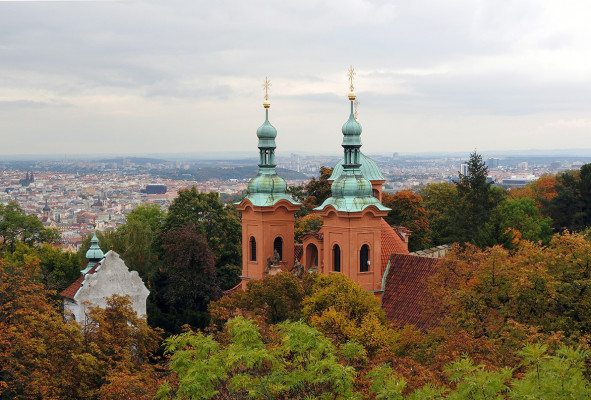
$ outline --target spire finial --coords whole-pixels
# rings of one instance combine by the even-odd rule
[[[268,109],[270,106],[269,98],[268,94],[271,84],[268,78],[266,76],[264,83],[263,82],[263,87],[265,91],[265,95],[264,98],[265,100],[263,104],[266,109]]]
[[[356,74],[354,69],[353,66],[350,66],[350,67],[347,74],[348,77],[350,82],[350,92],[348,96],[351,101],[355,100],[354,86],[353,81],[354,81],[354,77]]]
[[[358,108],[360,103],[356,98],[353,103],[354,105],[354,117],[357,122],[359,121],[358,114]]]

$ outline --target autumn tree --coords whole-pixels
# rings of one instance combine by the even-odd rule
[[[248,282],[246,290],[239,290],[210,304],[212,319],[217,323],[224,323],[234,316],[241,315],[246,315],[256,318],[261,318],[268,323],[275,324],[287,320],[295,321],[302,318],[302,301],[311,292],[315,277],[309,274],[305,275],[301,280],[292,274],[285,272],[274,275],[267,275],[262,279]]]
[[[429,224],[428,213],[424,207],[423,200],[421,195],[408,190],[404,190],[393,194],[382,193],[382,205],[392,209],[384,219],[391,225],[398,226],[404,226],[412,231],[409,241],[409,251],[415,251],[427,248],[431,244],[430,235],[431,231]]]
[[[165,234],[170,231],[192,223],[200,233],[205,234],[209,246],[213,254],[218,277],[222,280],[222,289],[226,290],[232,288],[240,282],[241,248],[241,223],[237,210],[232,206],[222,204],[219,200],[219,196],[217,192],[199,193],[195,186],[190,189],[181,190],[170,206],[161,230]]]
[[[165,253],[162,267],[154,280],[154,298],[150,300],[150,311],[149,315],[152,325],[163,327],[167,332],[179,332],[181,325],[186,324],[201,328],[205,327],[208,322],[207,304],[211,301],[217,300],[221,293],[212,252],[209,247],[206,238],[195,225],[189,224],[167,232],[163,237],[163,246]]]
[[[149,359],[159,346],[162,330],[150,328],[145,319],[137,315],[128,297],[114,295],[107,299],[105,308],[90,307],[87,316],[87,321],[83,330],[87,351],[95,356],[97,363],[97,368],[101,377],[99,392],[102,398],[117,398],[113,395],[117,393],[123,398],[151,398],[155,395],[157,375]]]
[[[308,214],[304,216],[296,218],[295,223],[295,241],[301,244],[301,239],[304,234],[311,232],[318,232],[323,224],[323,218],[316,214]]]
[[[40,398],[45,399],[82,398],[93,393],[100,374],[96,368],[97,360],[91,353],[85,351],[83,337],[79,327],[74,323],[66,323],[58,308],[50,298],[55,293],[45,289],[37,261],[25,264],[10,264],[0,259],[0,399],[25,399]]]

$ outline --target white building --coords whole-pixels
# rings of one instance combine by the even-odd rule
[[[130,271],[118,254],[111,250],[104,256],[98,244],[98,240],[95,233],[91,241],[91,246],[85,256],[90,260],[87,266],[82,272],[82,276],[61,293],[64,305],[64,314],[66,318],[72,318],[82,325],[86,324],[86,318],[88,307],[97,307],[106,308],[106,299],[116,294],[122,296],[129,296],[134,309],[140,317],[146,317],[146,302],[149,292],[136,271]]]

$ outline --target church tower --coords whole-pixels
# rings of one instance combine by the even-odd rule
[[[278,176],[275,169],[275,139],[278,131],[269,123],[269,111],[270,105],[268,94],[270,84],[267,78],[264,83],[265,95],[264,105],[266,118],[264,122],[257,130],[258,144],[260,157],[258,174],[249,181],[247,195],[236,207],[242,212],[242,284],[244,288],[246,283],[249,279],[262,279],[269,270],[270,261],[275,257],[279,259],[272,263],[275,267],[284,270],[288,270],[294,265],[294,236],[295,212],[300,209],[300,204],[294,201],[286,192],[287,186],[285,180]]]
[[[352,67],[349,71],[350,91],[348,96],[350,103],[350,116],[342,127],[344,156],[340,174],[331,185],[332,196],[325,200],[323,204],[314,210],[323,218],[323,225],[320,231],[320,238],[304,239],[304,260],[311,259],[311,254],[320,259],[322,272],[326,274],[337,272],[342,273],[358,283],[366,290],[381,293],[382,285],[382,251],[383,217],[387,215],[390,209],[382,205],[375,191],[376,187],[364,175],[361,168],[362,158],[360,137],[362,130],[361,126],[354,116],[354,102],[356,98],[353,83],[354,71]]]

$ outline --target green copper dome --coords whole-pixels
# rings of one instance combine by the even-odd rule
[[[366,156],[360,151],[359,156],[360,170],[364,177],[371,181],[378,181],[385,180],[385,178],[377,165],[371,158]],[[333,171],[329,179],[331,181],[336,181],[341,175],[343,171],[343,167],[344,159],[342,159],[334,166]]]
[[[90,247],[86,253],[86,257],[88,260],[92,260],[96,261],[100,260],[104,257],[104,253],[102,251],[99,246],[99,241],[96,235],[95,231],[91,240],[91,244]]]
[[[272,126],[268,119],[268,109],[266,109],[266,118],[264,122],[257,130],[257,137],[259,138],[258,147],[261,148],[275,148],[276,146],[275,139],[277,135],[277,131],[275,127]]]
[[[342,128],[343,138],[342,146],[348,145],[357,146],[361,146],[361,142],[360,137],[362,130],[361,126],[354,116],[354,106],[352,101],[351,104],[351,110],[349,118],[345,123]]]

